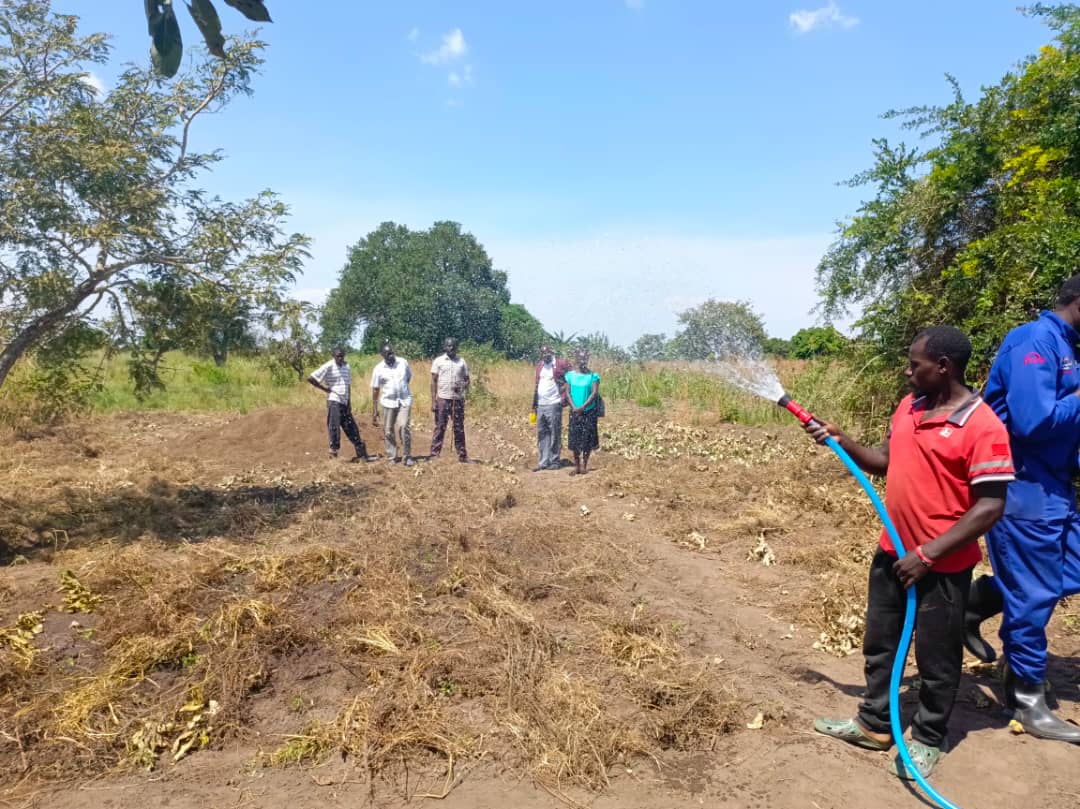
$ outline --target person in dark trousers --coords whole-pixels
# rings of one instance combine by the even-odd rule
[[[464,423],[464,414],[465,397],[471,381],[466,361],[457,354],[457,340],[448,337],[444,343],[444,354],[433,360],[431,367],[431,398],[434,417],[434,427],[431,445],[431,457],[438,458],[442,450],[447,422],[452,419],[454,446],[460,462],[468,462]]]
[[[340,447],[340,431],[344,430],[346,436],[354,446],[357,460],[369,461],[376,460],[368,455],[365,445],[351,411],[351,371],[342,348],[336,346],[332,351],[332,358],[317,369],[309,376],[308,381],[313,386],[327,394],[327,425],[329,441],[329,453],[331,458],[337,458]]]
[[[1075,351],[1080,335],[1080,277],[1069,278],[1060,289],[1054,311],[1044,311],[1037,320],[1010,331],[997,352],[983,396],[1007,427],[1017,468],[1017,481],[1010,486],[1004,515],[985,538],[995,576],[982,576],[971,586],[965,643],[975,656],[991,662],[997,655],[981,636],[979,623],[1004,610],[1001,632],[1005,662],[1005,704],[1029,735],[1080,744],[1080,728],[1057,717],[1046,703],[1047,625],[1060,598],[1080,592],[1080,523],[1071,476],[1077,469],[1077,454],[1080,443],[1080,378]]]
[[[540,362],[536,364],[532,410],[537,428],[538,464],[533,471],[558,469],[560,465],[562,429],[562,410],[567,401],[564,389],[566,372],[572,369],[568,361],[556,358],[550,346],[544,344],[540,349]]]
[[[600,376],[589,369],[588,364],[590,356],[586,349],[580,348],[575,351],[576,370],[566,372],[565,377],[564,394],[570,408],[568,431],[568,448],[573,452],[575,468],[569,473],[573,475],[582,475],[587,473],[588,462],[592,451],[599,448],[598,419],[599,412],[598,407]]]
[[[899,560],[887,533],[883,531],[870,570],[864,641],[866,694],[853,719],[817,719],[815,731],[870,750],[888,750],[892,744],[888,693],[891,669],[896,655],[908,652],[898,648],[904,620],[907,588],[915,587],[918,601],[914,652],[920,677],[919,704],[911,724],[910,757],[922,776],[929,776],[940,758],[962,671],[964,614],[973,568],[982,556],[977,541],[1004,513],[1007,485],[1014,477],[1006,430],[992,409],[965,385],[965,370],[972,348],[965,334],[951,326],[937,326],[922,331],[910,345],[907,378],[914,392],[903,399],[894,414],[885,442],[878,450],[862,446],[832,424],[808,424],[807,429],[820,444],[832,435],[866,473],[886,476],[886,508],[908,552]],[[897,755],[890,769],[901,778],[911,778]]]

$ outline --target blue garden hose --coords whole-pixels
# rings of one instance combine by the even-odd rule
[[[916,589],[912,586],[906,590],[906,608],[904,625],[891,672],[889,691],[889,703],[891,730],[903,765],[923,791],[942,809],[960,809],[957,805],[948,800],[932,787],[920,773],[912,760],[904,738],[899,702],[899,692],[905,664],[913,634],[916,612]],[[863,472],[835,438],[829,436],[824,442],[841,460],[869,497],[891,540],[898,557],[902,558],[907,551],[876,490]]]

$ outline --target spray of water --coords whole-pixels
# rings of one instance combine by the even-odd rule
[[[701,364],[702,370],[717,375],[730,385],[774,403],[784,396],[785,392],[774,370],[766,358],[760,345],[751,339],[734,335],[724,335],[711,344],[710,359]]]

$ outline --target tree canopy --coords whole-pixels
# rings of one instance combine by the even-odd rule
[[[214,301],[192,310],[213,330],[213,309],[231,324],[237,311],[269,306],[301,269],[308,238],[283,231],[287,207],[269,190],[238,204],[210,196],[197,184],[200,176],[223,158],[219,152],[196,152],[192,147],[192,128],[201,115],[222,110],[235,96],[250,94],[252,78],[261,63],[259,42],[236,40],[224,59],[200,62],[166,88],[147,70],[126,68],[108,93],[99,95],[86,83],[87,66],[106,62],[110,50],[103,34],[80,35],[76,16],[54,14],[48,0],[0,0],[0,288],[0,386],[20,357],[36,352],[40,356],[69,356],[62,350],[65,340],[85,345],[86,323],[101,323],[105,308],[125,341],[146,333],[153,319],[164,323],[163,305]],[[136,366],[150,354],[135,354]],[[166,289],[170,300],[156,298]]]
[[[762,318],[747,301],[721,301],[710,299],[697,306],[680,313],[677,318],[681,328],[673,339],[668,349],[669,354],[680,359],[701,360],[723,355],[746,354],[761,350],[768,337]]]
[[[834,327],[830,325],[822,326],[808,327],[801,329],[794,334],[788,342],[788,356],[798,359],[809,359],[817,357],[834,357],[843,353],[849,346],[849,340]]]
[[[506,274],[493,268],[491,260],[477,239],[454,222],[435,222],[428,230],[418,231],[387,221],[351,247],[337,286],[329,295],[321,318],[324,344],[349,343],[361,332],[361,350],[376,351],[384,340],[408,341],[430,357],[438,353],[446,336],[490,344],[513,359],[531,355],[546,337],[541,325],[521,304],[511,304]]]
[[[890,369],[901,365],[909,341],[922,327],[949,322],[969,332],[975,349],[974,373],[984,372],[1005,332],[1052,303],[1056,289],[1064,279],[1080,271],[1080,57],[1080,10],[1075,5],[1037,5],[1024,12],[1043,18],[1056,33],[1056,40],[1025,60],[974,101],[966,101],[952,77],[953,101],[944,107],[921,107],[891,113],[928,143],[924,148],[875,140],[875,165],[852,180],[851,185],[873,187],[876,192],[843,227],[817,269],[823,312],[830,317],[853,307],[864,307],[859,334]]]

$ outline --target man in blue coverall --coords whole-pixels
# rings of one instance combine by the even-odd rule
[[[979,622],[1003,610],[1001,634],[1004,649],[1006,705],[1030,735],[1080,744],[1080,728],[1057,717],[1046,704],[1045,679],[1047,656],[1046,626],[1059,599],[1080,592],[1080,522],[1071,475],[1076,468],[1080,434],[1080,370],[1076,366],[1075,350],[1080,338],[1080,278],[1079,274],[1066,281],[1059,292],[1054,311],[1042,313],[1039,319],[1010,331],[997,353],[983,396],[1008,429],[1017,480],[1009,484],[1004,515],[987,534],[987,545],[995,577],[984,576],[972,583],[966,617],[968,650],[985,661],[994,660],[994,651],[979,635]]]

